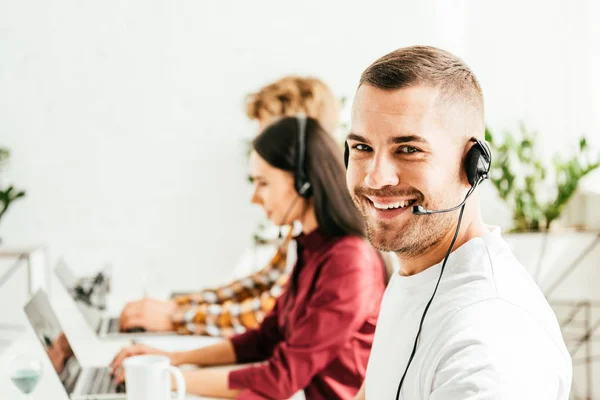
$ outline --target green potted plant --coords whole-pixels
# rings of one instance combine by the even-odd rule
[[[10,205],[15,201],[25,196],[25,191],[16,190],[12,185],[6,187],[0,183],[0,223],[2,218],[7,211]],[[10,156],[10,152],[4,148],[0,148],[0,174],[7,163]]]
[[[518,133],[505,133],[502,138],[486,127],[486,139],[490,144],[493,154],[490,178],[501,199],[510,205],[513,215],[513,232],[537,231],[548,231],[561,214],[565,207],[576,192],[579,183],[583,177],[600,167],[600,153],[593,152],[583,136],[578,141],[578,152],[566,158],[557,155],[553,157],[551,165],[545,164],[536,143],[537,135],[527,129],[522,123]]]

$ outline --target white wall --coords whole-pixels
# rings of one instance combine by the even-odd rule
[[[600,27],[597,22],[600,15],[600,3],[595,0],[570,1],[566,0],[501,1],[470,1],[465,9],[465,37],[466,59],[477,75],[483,87],[486,107],[486,121],[496,134],[509,130],[515,131],[522,120],[530,130],[539,132],[539,148],[547,160],[554,153],[570,156],[577,151],[578,138],[584,134],[596,149],[600,148],[600,50]],[[489,183],[483,194],[489,221],[510,221],[511,212],[498,199]],[[568,212],[564,215],[574,215],[567,223],[589,222],[599,228],[600,211],[587,207],[594,215],[576,218],[580,213]],[[584,180],[582,190],[600,192],[600,170]],[[577,200],[577,208],[582,208],[581,202]]]
[[[244,150],[240,140],[256,131],[243,115],[242,98],[249,92],[288,73],[315,74],[327,81],[339,96],[352,95],[361,71],[375,58],[395,48],[416,43],[430,43],[463,53],[463,3],[434,1],[413,3],[385,2],[349,5],[345,2],[266,2],[196,1],[166,2],[22,1],[0,3],[0,122],[0,143],[13,150],[9,179],[28,191],[26,199],[14,205],[0,226],[0,234],[11,243],[42,242],[48,244],[51,261],[63,254],[75,269],[83,273],[112,261],[116,276],[115,290],[140,295],[139,272],[150,271],[151,287],[191,288],[212,284],[228,277],[262,213],[249,205]]]
[[[430,44],[446,48],[465,58],[482,81],[486,98],[487,120],[497,130],[515,125],[521,118],[544,135],[545,144],[554,150],[563,145],[563,138],[600,132],[600,92],[597,2],[557,0],[532,2],[452,1],[293,2],[263,1],[96,2],[98,1],[24,1],[0,3],[0,144],[13,149],[9,180],[28,190],[26,199],[14,205],[0,225],[0,234],[11,243],[47,243],[51,261],[62,255],[82,274],[111,261],[115,270],[117,291],[132,288],[133,297],[140,293],[139,273],[150,273],[150,287],[193,288],[227,279],[262,213],[247,203],[249,191],[242,138],[253,134],[256,127],[246,121],[241,105],[244,95],[268,82],[290,73],[318,75],[330,84],[338,96],[352,96],[361,71],[376,58],[395,48],[413,44]],[[491,184],[483,188],[487,221],[504,226],[510,225],[510,212],[496,200]],[[342,117],[349,118],[349,106]]]
[[[586,134],[600,146],[600,99],[599,95],[600,75],[600,29],[596,23],[600,12],[598,1],[590,0],[573,1],[558,0],[532,1],[526,2],[510,0],[499,3],[491,1],[470,2],[466,9],[466,45],[468,61],[477,74],[484,88],[487,110],[487,121],[492,127],[510,128],[522,120],[549,140],[543,142],[544,150],[555,151],[563,149],[565,140]]]

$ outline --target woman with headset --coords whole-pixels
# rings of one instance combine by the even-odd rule
[[[218,287],[210,287],[194,292],[176,296],[172,299],[167,301],[147,297],[127,304],[122,311],[120,318],[120,327],[122,331],[176,332],[183,335],[206,335],[227,338],[258,327],[274,306],[276,298],[282,293],[281,287],[289,277],[290,269],[288,253],[292,237],[288,235],[277,246],[277,251],[265,266],[256,272]],[[315,118],[328,133],[334,134],[339,123],[339,103],[331,89],[319,78],[289,75],[273,82],[248,95],[245,101],[245,109],[248,119],[257,122],[260,130],[279,118],[294,116],[299,113]]]
[[[271,220],[278,224],[287,225],[300,220],[303,230],[297,240],[297,262],[272,311],[257,328],[214,345],[192,351],[169,353],[139,345],[123,349],[111,363],[118,380],[123,380],[123,374],[117,371],[126,357],[141,354],[163,354],[169,357],[173,365],[192,364],[205,367],[224,364],[261,363],[230,370],[206,368],[184,372],[188,393],[225,398],[254,399],[286,399],[303,389],[307,399],[353,399],[362,383],[373,338],[380,303],[385,287],[385,270],[380,254],[365,241],[363,223],[346,190],[342,158],[334,139],[324,131],[313,118],[287,117],[269,126],[254,140],[250,163],[250,177],[254,184],[252,202],[261,206]]]

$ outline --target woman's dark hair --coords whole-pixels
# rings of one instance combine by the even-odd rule
[[[322,232],[329,237],[337,236],[352,235],[364,236],[364,225],[360,214],[354,205],[347,190],[345,179],[345,169],[343,163],[343,153],[334,140],[319,124],[314,118],[307,118],[305,133],[305,153],[304,171],[312,187],[312,196],[317,221]],[[296,172],[297,146],[299,134],[298,120],[294,117],[287,117],[279,120],[266,128],[253,140],[253,147],[260,157],[273,167],[292,173]]]

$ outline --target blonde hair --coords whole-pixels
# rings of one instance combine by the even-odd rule
[[[298,113],[302,112],[318,121],[322,128],[330,134],[334,134],[339,122],[339,103],[327,85],[319,79],[312,77],[287,76],[262,88],[258,92],[247,95],[245,108],[247,116],[251,119],[256,119],[262,122],[289,116],[294,116]]]

